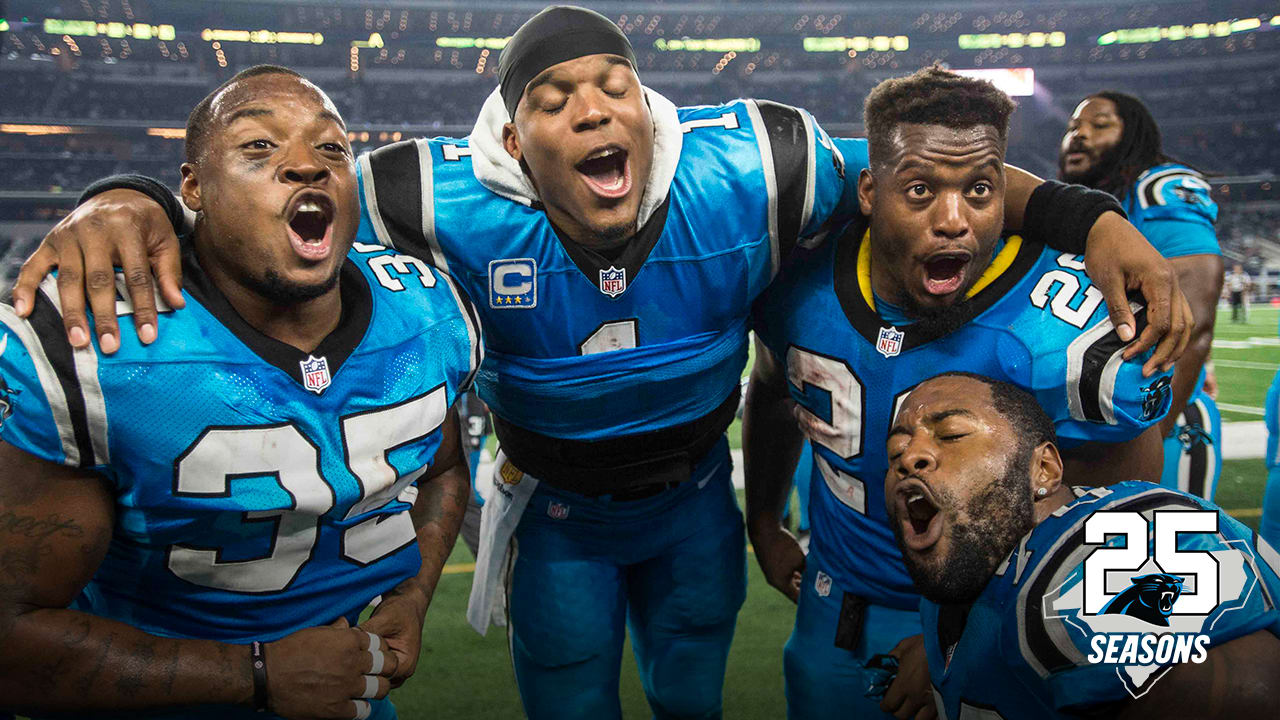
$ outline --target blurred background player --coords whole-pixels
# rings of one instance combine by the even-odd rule
[[[54,279],[43,284],[27,321],[0,304],[0,370],[6,398],[0,425],[0,514],[8,519],[0,593],[0,705],[33,714],[66,710],[78,717],[268,717],[395,718],[385,693],[412,673],[419,655],[423,618],[461,522],[469,487],[452,403],[470,382],[481,358],[478,329],[450,279],[432,270],[392,272],[404,262],[380,246],[349,252],[360,220],[355,165],[342,121],[327,95],[289,69],[260,65],[234,77],[195,107],[187,127],[182,199],[197,215],[194,235],[184,247],[185,308],[163,312],[164,337],[145,345],[127,328],[114,356],[68,345]],[[350,627],[373,600],[381,599],[361,629]]]
[[[1244,269],[1242,264],[1236,263],[1225,278],[1225,288],[1231,309],[1231,319],[1233,323],[1248,323],[1249,298],[1252,291],[1253,282],[1251,277]]]
[[[1130,220],[1174,266],[1195,318],[1192,338],[1175,369],[1172,388],[1175,409],[1160,424],[1165,437],[1165,458],[1162,484],[1212,500],[1222,468],[1221,418],[1215,400],[1204,390],[1205,365],[1210,353],[1218,301],[1223,282],[1223,261],[1214,228],[1219,208],[1210,195],[1210,185],[1200,172],[1168,156],[1163,150],[1160,129],[1146,107],[1138,98],[1111,90],[1088,95],[1075,109],[1059,147],[1060,179],[1108,191],[1120,199]]]
[[[1033,396],[1010,384],[964,373],[948,373],[920,384],[905,398],[888,438],[889,471],[884,483],[891,523],[914,582],[926,599],[921,604],[929,666],[942,717],[987,716],[1011,720],[1078,717],[1223,719],[1272,716],[1280,698],[1280,615],[1274,601],[1280,596],[1279,557],[1248,528],[1205,499],[1142,482],[1124,482],[1104,488],[1074,487],[1058,450],[1053,423]],[[1146,577],[1157,589],[1155,622],[1122,614],[1086,615],[1082,607],[1085,564],[1102,556],[1099,546],[1137,548],[1139,557],[1126,557],[1123,578]],[[1203,662],[1168,662],[1095,663],[1089,659],[1104,639],[1093,623],[1113,631],[1150,636],[1157,633],[1207,635],[1209,648]],[[1093,544],[1085,522],[1098,511],[1127,512],[1130,532],[1101,531]],[[1189,511],[1208,511],[1215,514],[1195,531],[1162,534],[1160,522]],[[1169,579],[1149,557],[1158,554],[1171,573],[1182,554],[1182,567],[1200,568],[1193,580],[1186,571]],[[1218,602],[1202,611],[1190,609],[1196,595],[1209,595],[1212,582]],[[1116,595],[1129,583],[1104,580],[1105,595]],[[1158,547],[1170,538],[1177,545],[1171,551]],[[1191,555],[1205,563],[1184,562]]]
[[[1014,236],[1002,240],[1006,179],[1003,163],[1012,101],[993,85],[934,67],[880,83],[865,100],[870,162],[859,178],[859,200],[868,221],[854,223],[835,241],[796,253],[755,307],[757,348],[744,420],[748,531],[768,582],[799,603],[794,630],[784,652],[788,714],[792,719],[891,713],[906,717],[931,702],[919,638],[918,598],[893,540],[878,482],[888,465],[878,438],[886,437],[897,402],[918,382],[948,368],[992,373],[1033,391],[1069,439],[1073,466],[1104,483],[1135,475],[1158,480],[1161,466],[1160,432],[1153,426],[1169,407],[1168,374],[1143,377],[1143,355],[1123,362],[1124,347],[1079,259]],[[779,520],[803,437],[814,447],[808,558]],[[887,653],[898,656],[902,670],[882,698],[873,691]]]

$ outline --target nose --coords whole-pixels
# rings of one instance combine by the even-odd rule
[[[952,239],[964,236],[970,230],[965,213],[965,202],[960,192],[944,192],[933,205],[933,229],[936,235]]]
[[[312,185],[321,183],[329,177],[330,171],[326,165],[318,160],[313,152],[308,148],[296,149],[288,154],[277,170],[277,179],[284,183]]]
[[[899,479],[912,475],[917,475],[934,470],[937,466],[936,449],[934,443],[923,433],[916,433],[902,453],[896,460],[894,470]]]
[[[575,103],[577,107],[577,113],[574,119],[573,126],[574,131],[581,132],[592,130],[607,124],[611,121],[611,114],[607,105],[602,97],[603,93],[595,90],[587,90],[579,93],[579,102]]]

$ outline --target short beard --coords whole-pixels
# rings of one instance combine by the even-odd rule
[[[970,521],[962,524],[957,522],[959,514],[954,499],[942,492],[939,497],[952,529],[950,554],[945,558],[936,558],[929,564],[913,561],[910,555],[904,554],[905,563],[918,591],[929,600],[939,604],[965,605],[974,602],[987,586],[997,566],[1034,526],[1033,501],[1029,484],[1029,471],[1034,445],[1022,443],[1006,465],[1002,475],[980,494],[970,500],[966,508]],[[893,523],[901,545],[901,524]]]
[[[1065,182],[1084,185],[1093,188],[1100,188],[1115,171],[1118,165],[1117,146],[1113,146],[1099,154],[1095,162],[1090,165],[1088,169],[1078,173],[1069,173],[1065,168],[1065,153],[1061,153],[1058,162],[1060,179]]]
[[[273,269],[269,267],[262,278],[250,277],[245,279],[245,284],[255,293],[277,306],[288,307],[301,304],[325,295],[337,286],[342,265],[340,262],[329,277],[319,283],[309,284],[298,283],[287,280]]]
[[[637,231],[636,222],[629,222],[592,229],[599,243],[598,248],[607,249],[617,247],[635,235]]]

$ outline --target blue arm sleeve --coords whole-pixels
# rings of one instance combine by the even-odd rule
[[[1203,254],[1220,255],[1221,251],[1213,226],[1199,220],[1184,218],[1151,219],[1143,223],[1142,231],[1150,243],[1166,258]]]
[[[1048,291],[1040,313],[1029,323],[1019,322],[1014,329],[1031,354],[1030,378],[1033,393],[1054,422],[1062,447],[1068,448],[1087,442],[1123,442],[1135,437],[1167,414],[1171,403],[1171,373],[1160,373],[1144,379],[1141,365],[1151,356],[1152,349],[1126,362],[1120,358],[1126,344],[1116,335],[1105,305],[1083,271],[1062,266],[1044,274],[1039,283]],[[1072,288],[1068,274],[1077,278],[1077,290],[1067,303],[1056,296]],[[1145,312],[1138,312],[1139,333],[1145,324]],[[1095,303],[1089,316],[1081,315],[1087,303]]]
[[[814,214],[801,235],[805,237],[816,235],[824,230],[841,226],[860,216],[857,194],[858,177],[861,170],[867,167],[867,141],[859,138],[831,138],[814,120],[815,187],[814,196]]]
[[[76,467],[80,465],[74,427],[66,397],[66,390],[31,324],[18,317],[9,305],[0,304],[0,439],[23,451],[47,461]],[[60,338],[50,338],[50,342],[58,342]]]

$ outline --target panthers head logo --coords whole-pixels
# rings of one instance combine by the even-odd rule
[[[1141,388],[1143,395],[1142,420],[1148,420],[1157,416],[1165,405],[1166,401],[1172,398],[1171,377],[1164,376],[1157,379],[1149,385]]]
[[[1100,614],[1125,614],[1155,625],[1168,627],[1173,605],[1181,595],[1184,577],[1160,573],[1131,577],[1132,585],[1109,601],[1103,608]]]

